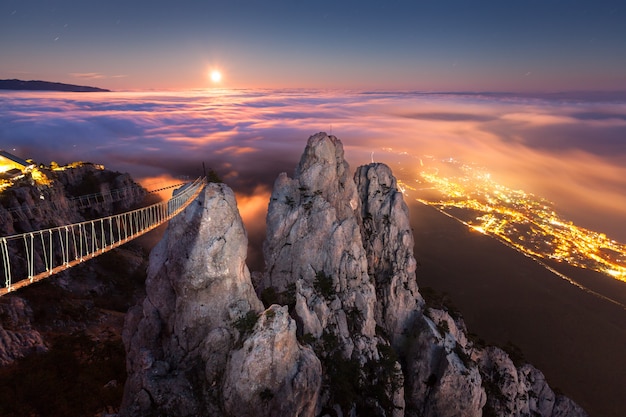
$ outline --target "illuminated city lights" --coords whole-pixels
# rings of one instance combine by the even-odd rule
[[[415,187],[402,183],[403,189],[418,192],[418,201],[434,207],[465,224],[472,230],[495,237],[528,256],[567,263],[573,266],[590,269],[622,281],[626,281],[626,245],[609,238],[604,234],[580,227],[560,217],[555,211],[552,203],[524,191],[510,189],[494,182],[489,174],[477,168],[449,159],[438,162],[442,164],[441,168],[434,168],[421,163],[419,175]],[[453,174],[443,175],[444,170]],[[437,162],[432,159],[426,159],[432,162]]]

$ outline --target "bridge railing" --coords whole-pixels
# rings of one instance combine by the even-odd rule
[[[120,214],[74,224],[4,237],[0,237],[0,272],[4,274],[0,279],[0,295],[33,283],[108,251],[152,230],[181,212],[201,191],[205,183],[205,179],[199,179],[181,188],[170,200]]]

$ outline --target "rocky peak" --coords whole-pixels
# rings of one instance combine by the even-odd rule
[[[146,297],[142,304],[131,309],[127,315],[123,337],[127,352],[128,380],[126,384],[122,409],[124,416],[157,414],[187,416],[203,414],[215,415],[219,414],[219,391],[228,356],[238,337],[233,325],[239,318],[262,311],[262,305],[254,293],[245,261],[247,238],[237,209],[233,191],[221,184],[209,184],[197,199],[179,215],[170,221],[164,236],[151,253],[146,284]],[[204,393],[198,398],[197,391]]]
[[[360,218],[361,232],[367,256],[368,273],[373,279],[376,289],[377,301],[375,313],[376,322],[385,329],[396,350],[401,350],[404,339],[402,335],[407,333],[417,315],[423,307],[423,300],[418,291],[415,274],[417,265],[413,252],[414,244],[413,235],[409,221],[408,208],[398,187],[396,179],[387,165],[379,163],[358,167],[354,176],[358,191],[360,203]]]
[[[360,202],[356,184],[343,157],[343,146],[337,138],[320,133],[311,137],[292,179],[282,173],[275,182],[267,217],[267,237],[264,247],[267,273],[257,288],[263,293],[282,294],[293,291],[293,314],[299,326],[299,333],[312,344],[326,369],[326,407],[339,407],[346,414],[355,406],[386,407],[389,414],[400,415],[404,405],[401,383],[392,384],[389,380],[401,381],[402,377],[394,357],[386,356],[388,341],[376,333],[376,292],[373,280],[368,273],[368,263],[361,233]],[[372,383],[387,386],[375,395],[368,392]],[[335,388],[342,384],[346,391],[342,394]],[[366,364],[372,372],[366,376]],[[344,384],[343,378],[355,379]]]
[[[298,165],[295,170],[294,179],[298,180],[300,186],[321,194],[336,210],[338,219],[342,220],[353,216],[359,203],[354,182],[352,180],[349,165],[345,160],[343,146],[335,136],[329,136],[324,133],[318,133],[310,138]]]
[[[374,337],[375,324],[373,315],[375,300],[374,288],[367,274],[367,262],[361,239],[357,217],[359,205],[357,191],[344,160],[341,142],[324,134],[317,134],[309,139],[306,149],[292,179],[283,173],[276,180],[268,210],[267,223],[267,237],[264,247],[267,270],[266,278],[260,285],[261,291],[271,289],[279,293],[290,288],[295,290],[295,313],[301,324],[303,333],[320,339],[324,330],[329,330],[345,339],[346,356],[350,356],[355,344],[350,340],[346,311],[358,311],[359,334],[370,338]]]
[[[300,346],[295,337],[295,324],[281,307],[275,306],[262,314],[263,306],[255,294],[245,262],[247,239],[232,190],[223,184],[209,184],[197,199],[178,216],[171,220],[163,238],[150,254],[145,300],[128,312],[123,335],[127,353],[128,376],[121,411],[122,416],[148,416],[155,415],[178,416],[267,416],[290,415],[313,416],[321,379],[320,363],[310,349]]]
[[[264,246],[266,269],[256,280],[256,291],[268,306],[265,311],[254,293],[245,261],[247,240],[231,189],[221,184],[212,184],[180,215],[171,221],[164,237],[150,255],[146,299],[128,313],[124,333],[128,374],[121,416],[176,415],[349,417],[364,416],[396,417],[475,416],[587,416],[572,400],[553,394],[539,371],[529,365],[516,366],[501,349],[477,347],[470,341],[462,319],[443,310],[427,307],[417,288],[408,210],[389,167],[379,163],[359,168],[353,178],[343,157],[343,146],[338,139],[321,132],[311,137],[292,178],[280,173],[275,183],[267,213],[267,236]]]

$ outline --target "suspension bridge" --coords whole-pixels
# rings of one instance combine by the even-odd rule
[[[142,235],[165,223],[185,209],[200,193],[206,184],[206,178],[200,178],[183,186],[168,200],[137,209],[118,214],[68,225],[3,237],[0,237],[0,265],[3,276],[0,282],[0,296],[39,281],[109,251]],[[103,198],[121,198],[134,190],[120,190],[105,196],[84,196],[75,200],[75,205],[78,209],[91,201],[96,202]]]
[[[84,195],[70,198],[67,201],[71,208],[78,211],[95,205],[110,204],[125,200],[133,199],[148,194],[154,194],[168,189],[181,187],[187,183],[179,183],[155,189],[146,192],[141,186],[136,185],[110,190],[104,192]],[[0,213],[0,221],[7,222],[17,222],[44,215],[46,210],[60,210],[65,209],[64,205],[54,200],[46,200],[34,205],[13,207],[5,210]]]

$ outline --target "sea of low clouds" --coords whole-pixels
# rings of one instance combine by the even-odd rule
[[[0,92],[0,148],[41,163],[57,162],[61,164],[79,160],[103,164],[110,169],[130,173],[148,188],[155,188],[160,182],[184,176],[196,177],[202,174],[202,164],[217,171],[238,195],[240,208],[251,233],[260,233],[271,186],[277,174],[283,171],[292,174],[310,135],[323,130],[341,138],[351,167],[374,160],[390,164],[398,177],[408,182],[417,177],[420,157],[452,158],[484,167],[501,184],[541,196],[556,203],[557,211],[578,224],[602,232],[622,242],[626,240],[626,95],[580,95],[434,94],[424,93],[246,90],[196,90],[181,92],[123,92],[99,93]]]

